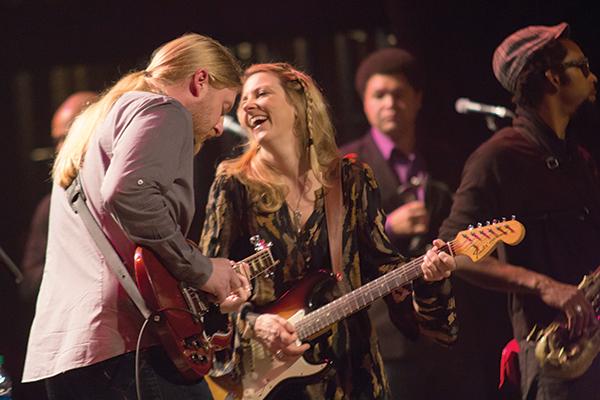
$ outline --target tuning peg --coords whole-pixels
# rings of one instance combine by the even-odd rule
[[[253,246],[255,251],[259,251],[263,250],[268,247],[270,247],[270,243],[268,244],[259,236],[261,235],[252,235],[249,240],[250,242]]]
[[[507,218],[506,217],[502,217],[502,222],[506,222]]]
[[[470,224],[468,227],[469,231],[470,230],[474,229],[474,225]]]
[[[478,228],[481,228],[483,226],[481,222],[478,222],[477,225]]]
[[[492,225],[490,224],[492,223],[488,220],[487,222],[486,220],[486,226]]]
[[[497,219],[493,219],[492,222],[492,224],[497,224],[498,222],[498,220]]]
[[[511,220],[516,220],[516,215],[512,214],[514,215],[511,215]]]

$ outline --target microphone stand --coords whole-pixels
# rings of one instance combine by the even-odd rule
[[[23,280],[24,279],[23,275],[19,269],[5,252],[2,248],[0,245],[0,261],[2,261],[7,267],[15,277],[15,283],[20,284]]]
[[[493,132],[496,132],[498,129],[497,120],[502,117],[493,114],[489,114],[485,116],[485,120],[487,128]],[[515,118],[515,113],[509,110],[506,110],[506,115],[502,118]]]
[[[490,131],[495,132],[499,129],[498,128],[496,120],[496,116],[492,115],[486,115],[485,118],[486,126]]]

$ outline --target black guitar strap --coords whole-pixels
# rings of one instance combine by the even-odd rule
[[[97,221],[92,214],[87,204],[81,177],[78,175],[66,190],[66,194],[70,205],[74,212],[80,216],[90,235],[95,242],[105,259],[107,264],[116,276],[124,289],[145,319],[148,319],[152,314],[146,305],[137,286],[120,257],[100,227]]]

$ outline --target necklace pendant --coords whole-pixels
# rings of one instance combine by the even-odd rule
[[[294,222],[295,226],[296,224],[297,233],[299,234],[301,231],[301,221],[302,215],[301,211],[297,210],[294,210],[293,212]]]

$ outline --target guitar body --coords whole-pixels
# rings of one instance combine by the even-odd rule
[[[251,355],[243,354],[244,373],[241,378],[241,382],[235,382],[228,376],[218,378],[214,377],[206,377],[215,400],[230,399],[256,400],[271,399],[277,398],[277,392],[284,388],[286,383],[299,379],[305,380],[318,377],[332,364],[328,361],[317,364],[310,363],[303,357],[286,358],[282,361],[278,360],[258,343],[254,342]],[[293,288],[282,296],[275,302],[256,311],[258,312],[276,314],[288,320],[293,324],[303,318],[307,311],[314,309],[327,300],[326,296],[335,283],[332,274],[325,271],[319,271],[305,277]]]
[[[134,260],[135,275],[139,290],[148,307],[157,314],[153,319],[155,330],[159,337],[164,348],[172,361],[185,380],[191,382],[200,380],[210,369],[212,365],[213,349],[208,339],[204,333],[203,324],[199,315],[195,316],[185,310],[192,311],[182,292],[182,286],[149,250],[137,247]],[[226,345],[229,340],[225,337],[216,340],[217,344],[221,341]]]

